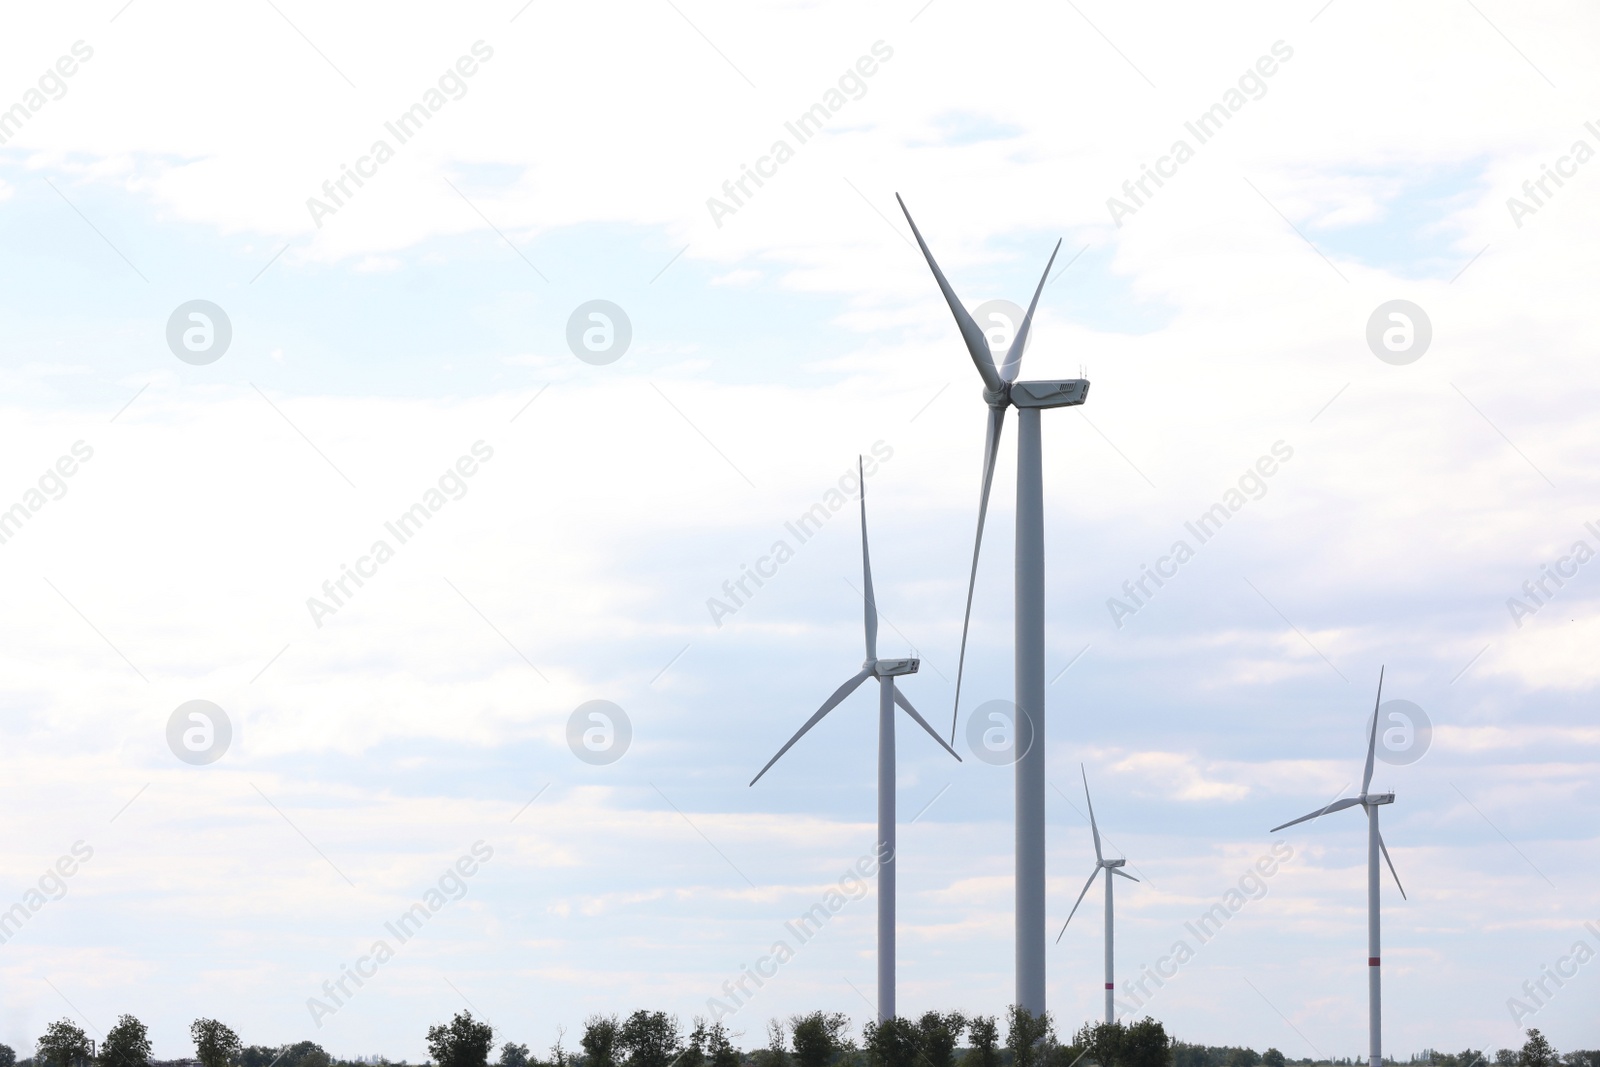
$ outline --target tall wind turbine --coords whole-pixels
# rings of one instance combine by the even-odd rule
[[[959,328],[983,384],[988,417],[976,535],[965,613],[951,735],[953,741],[969,622],[983,530],[1006,410],[1015,406],[1019,423],[1015,549],[1015,702],[1020,712],[1014,731],[1017,749],[1015,788],[1015,960],[1016,1003],[1037,1015],[1045,1011],[1045,822],[1044,535],[1040,411],[1083,404],[1090,384],[1086,379],[1016,381],[1033,314],[1060,243],[1051,256],[1031,302],[1001,365],[996,366],[985,335],[957,298],[901,199],[900,205]]]
[[[870,567],[864,496],[864,477],[858,457],[858,479],[861,485],[861,511],[866,657],[859,672],[840,686],[755,776],[751,787],[800,739],[871,676],[879,681],[878,804],[878,885],[877,976],[878,1014],[880,1022],[895,1017],[896,778],[895,773],[895,726],[894,709],[897,704],[942,747],[960,762],[960,757],[926,721],[896,686],[895,678],[915,673],[921,664],[918,658],[879,659],[877,655],[878,615]]]
[[[1104,858],[1086,778],[1086,773],[1080,765],[1083,776],[1097,862],[1056,940],[1058,944],[1076,910],[1103,869],[1105,873],[1104,963],[1105,1022],[1110,1025],[1116,1021],[1114,1007],[1113,931],[1113,876],[1120,876],[1136,882],[1140,880],[1122,870],[1127,862],[1125,858],[1108,860]]]
[[[1394,793],[1369,793],[1374,766],[1377,727],[1383,672],[1380,667],[1377,703],[1375,703],[1361,790],[1358,796],[1339,799],[1323,808],[1274,828],[1272,832],[1317,818],[1327,813],[1361,805],[1365,808],[1368,821],[1368,913],[1369,1067],[1382,1067],[1381,1036],[1380,915],[1380,873],[1378,862],[1380,851],[1404,899],[1405,894],[1379,831],[1379,807],[1394,803]]]

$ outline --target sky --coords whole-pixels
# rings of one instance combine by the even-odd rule
[[[968,728],[1010,694],[1015,420],[1007,427],[978,575],[961,704],[954,693],[982,457],[982,386],[894,198],[901,194],[966,307],[1028,301],[1054,245],[1022,377],[1091,379],[1087,404],[1045,413],[1048,1004],[1063,1034],[1101,1011],[1099,889],[1055,940],[1093,864],[1084,777],[1104,836],[1139,878],[1116,894],[1117,995],[1182,1039],[1322,1058],[1366,1053],[1365,841],[1355,813],[1268,831],[1357,788],[1381,670],[1383,831],[1407,897],[1383,882],[1385,1051],[1517,1046],[1535,1025],[1560,1049],[1600,1047],[1597,875],[1600,507],[1594,422],[1600,111],[1590,7],[1463,0],[1224,5],[628,2],[338,5],[101,0],[9,10],[0,47],[0,789],[0,1040],[25,1055],[50,1021],[67,1016],[98,1037],[124,1012],[148,1023],[158,1057],[190,1055],[189,1021],[219,1017],[253,1045],[313,1039],[337,1055],[421,1059],[426,1028],[465,1008],[537,1051],[576,1043],[586,1016],[642,1009],[721,1017],[751,1048],[770,1020],[815,1008],[874,1018],[875,891],[849,873],[874,846],[876,731],[869,689],[840,705],[752,788],[753,775],[861,661],[856,456],[877,460],[865,481],[883,654],[922,658],[903,691],[964,756],[959,764],[902,716],[898,744],[899,1009],[1000,1013],[1012,999],[1012,768],[975,759]],[[762,964],[791,921],[836,891],[844,903],[780,965]],[[1203,941],[1189,926],[1221,901],[1230,918]],[[827,519],[801,542],[789,526],[816,507]],[[1189,529],[1219,504],[1229,518],[1203,539]]]

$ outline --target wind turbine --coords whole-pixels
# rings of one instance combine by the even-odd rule
[[[858,479],[861,485],[861,515],[864,591],[865,659],[859,672],[842,684],[783,746],[750,782],[751,787],[800,739],[871,676],[879,681],[878,804],[878,911],[877,950],[878,1014],[880,1022],[895,1017],[895,864],[896,830],[895,726],[894,709],[897,704],[942,747],[960,762],[960,757],[925,720],[896,685],[895,678],[918,672],[919,658],[880,659],[877,655],[878,615],[871,574],[864,497],[864,477],[858,457]]]
[[[1394,802],[1394,793],[1369,793],[1374,766],[1377,727],[1383,672],[1381,668],[1360,795],[1336,800],[1323,808],[1274,828],[1273,832],[1317,818],[1328,813],[1360,805],[1365,808],[1368,821],[1368,878],[1369,1067],[1382,1067],[1381,1037],[1380,914],[1380,873],[1378,863],[1380,852],[1405,900],[1406,896],[1379,830],[1379,808]]]
[[[1104,870],[1105,874],[1104,960],[1105,1022],[1109,1024],[1115,1023],[1114,1000],[1113,939],[1113,876],[1120,876],[1136,882],[1140,881],[1122,869],[1127,862],[1125,858],[1107,860],[1103,856],[1100,837],[1095,820],[1085,772],[1080,764],[1083,777],[1097,862],[1057,939],[1057,944],[1096,877]]]
[[[1013,729],[1017,748],[1015,788],[1015,963],[1016,1003],[1037,1015],[1045,1011],[1045,819],[1044,540],[1040,411],[1083,404],[1090,384],[1086,379],[1016,381],[1034,310],[1060,244],[1053,251],[1026,314],[1002,362],[997,368],[984,334],[955,295],[898,194],[897,198],[956,322],[984,385],[983,398],[988,408],[980,502],[964,620],[951,738],[955,730],[968,629],[984,525],[1006,410],[1014,406],[1018,410],[1017,513],[1015,536],[1015,702],[1020,713]]]

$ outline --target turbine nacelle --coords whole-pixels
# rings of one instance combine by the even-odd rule
[[[1021,381],[1010,384],[1009,399],[1011,405],[1020,409],[1046,409],[1081,405],[1085,403],[1090,382],[1086,379],[1074,379],[1039,381]]]
[[[1392,791],[1388,793],[1364,794],[1360,798],[1363,804],[1370,806],[1375,806],[1395,803],[1395,795]]]
[[[882,659],[868,660],[863,663],[863,668],[871,671],[874,676],[881,678],[902,676],[916,673],[920,666],[920,658],[908,658]]]
[[[1108,868],[1116,868],[1125,866],[1128,861],[1124,858],[1117,858],[1119,859],[1100,860],[1100,866]]]

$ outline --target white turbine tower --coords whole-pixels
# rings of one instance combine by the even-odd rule
[[[944,749],[960,761],[959,755],[939,736],[897,687],[895,677],[916,673],[921,663],[917,658],[880,659],[877,655],[878,616],[870,566],[864,498],[864,475],[858,458],[858,476],[861,486],[861,511],[866,657],[859,672],[841,685],[767,763],[749,784],[753,786],[783,755],[870,676],[879,681],[878,805],[878,885],[877,976],[879,1022],[895,1017],[895,898],[896,798],[894,709],[897,704]]]
[[[1104,958],[1104,979],[1105,1023],[1110,1024],[1116,1021],[1114,1007],[1113,924],[1113,876],[1120,876],[1136,882],[1140,880],[1122,870],[1127,861],[1123,858],[1109,860],[1104,858],[1085,773],[1081,765],[1096,857],[1096,864],[1056,939],[1058,943],[1079,906],[1096,878],[1103,870],[1105,874]]]
[[[1016,382],[1034,311],[1056,254],[1054,250],[1032,300],[1002,363],[997,367],[984,334],[955,295],[901,199],[900,204],[961,333],[983,384],[988,416],[979,511],[963,631],[951,736],[953,740],[974,587],[985,519],[1006,410],[1014,406],[1019,412],[1015,546],[1015,702],[1017,706],[1015,804],[1015,961],[1016,1003],[1038,1016],[1045,1011],[1045,794],[1044,537],[1040,411],[1083,404],[1090,384],[1084,379]]]
[[[1361,790],[1358,796],[1339,799],[1323,808],[1274,828],[1273,832],[1320,817],[1325,814],[1359,805],[1365,808],[1368,821],[1368,868],[1367,877],[1368,901],[1369,1067],[1382,1067],[1381,1039],[1380,890],[1381,877],[1378,863],[1380,852],[1404,899],[1406,895],[1388,853],[1379,829],[1379,807],[1394,803],[1394,793],[1369,793],[1374,767],[1377,726],[1383,671],[1381,667],[1377,699],[1375,703]]]

